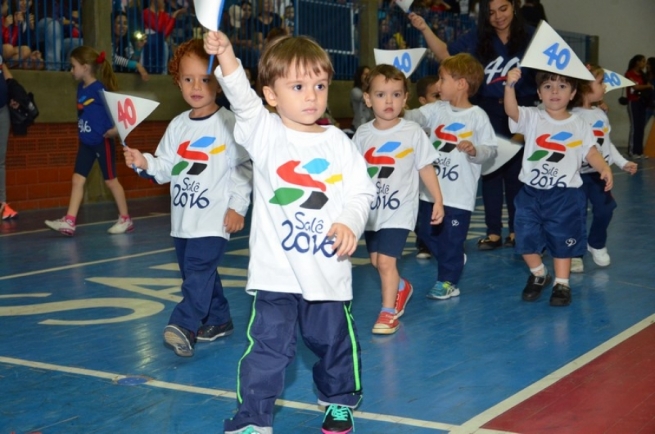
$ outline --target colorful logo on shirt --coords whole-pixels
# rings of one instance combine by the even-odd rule
[[[78,116],[82,114],[84,110],[84,106],[85,107],[91,104],[95,101],[94,98],[89,98],[85,95],[78,100],[77,105]]]
[[[446,126],[444,125],[439,125],[435,130],[435,136],[438,138],[433,143],[434,148],[440,152],[449,153],[454,149],[459,141],[470,138],[473,134],[471,130],[466,131],[463,123],[454,122]]]
[[[546,134],[539,136],[536,140],[536,144],[540,149],[535,150],[532,155],[528,158],[528,161],[546,161],[556,163],[563,159],[568,149],[574,148],[582,145],[582,140],[571,141],[566,143],[573,135],[565,130],[554,135]]]
[[[189,141],[185,141],[178,146],[177,152],[184,160],[176,163],[171,172],[172,176],[177,176],[190,166],[187,175],[200,175],[207,167],[207,163],[211,155],[216,155],[225,151],[227,145],[223,144],[217,147],[213,147],[216,138],[212,137],[204,136],[192,143]]]
[[[287,183],[298,187],[281,187],[275,190],[274,195],[269,201],[269,203],[283,206],[288,205],[297,201],[304,197],[307,191],[309,191],[309,196],[300,206],[301,208],[319,210],[328,202],[328,198],[324,192],[327,190],[327,184],[334,184],[342,181],[342,174],[334,174],[325,179],[321,180],[315,179],[315,177],[324,173],[328,168],[330,164],[328,161],[322,158],[315,158],[302,166],[300,161],[290,160],[278,167],[276,172],[281,179]],[[299,165],[303,171],[298,171]]]
[[[597,120],[592,126],[593,133],[594,135],[597,139],[597,143],[601,148],[604,142],[604,138],[607,133],[609,129],[608,128],[602,120]]]
[[[386,179],[394,172],[395,168],[396,159],[402,159],[413,152],[412,148],[407,149],[394,155],[388,155],[393,153],[401,146],[401,142],[395,141],[390,141],[385,143],[377,150],[373,147],[368,149],[364,156],[366,161],[369,166],[367,170],[370,177],[373,178],[377,175],[378,179]]]

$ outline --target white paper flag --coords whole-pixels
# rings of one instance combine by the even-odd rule
[[[224,2],[223,0],[194,0],[194,2],[196,17],[202,26],[210,30],[214,31],[218,30],[223,8]]]
[[[529,45],[523,58],[520,63],[520,67],[527,67],[550,72],[575,78],[592,81],[594,77],[570,47],[552,27],[546,21],[541,21]]]
[[[122,142],[124,142],[128,134],[140,123],[155,110],[159,103],[148,99],[122,94],[104,91],[105,101],[117,129]]]
[[[375,65],[386,64],[393,65],[399,69],[408,77],[413,73],[427,51],[426,48],[412,48],[414,49],[398,50],[386,50],[374,49]]]
[[[494,159],[488,159],[482,164],[481,169],[482,175],[487,175],[497,170],[517,154],[521,148],[521,146],[501,137],[497,136],[496,138],[498,143],[497,154]]]
[[[395,2],[404,12],[409,13],[410,8],[413,2],[413,0],[396,0]]]
[[[612,90],[618,89],[626,87],[634,86],[636,83],[617,73],[606,69],[604,69],[604,78],[603,82],[606,86],[606,93]]]

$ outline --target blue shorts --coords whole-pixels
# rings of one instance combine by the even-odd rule
[[[115,143],[113,139],[105,139],[103,143],[91,146],[79,143],[75,164],[74,173],[75,173],[87,178],[92,168],[95,161],[97,160],[103,175],[104,180],[108,181],[116,178],[116,169],[115,164],[116,160],[115,151]]]
[[[515,250],[517,254],[528,254],[541,253],[546,247],[554,258],[571,258],[584,255],[587,246],[586,225],[586,196],[582,189],[576,188],[554,188],[547,190],[542,190],[524,185],[515,198],[516,213],[515,222],[516,245]]]
[[[400,259],[405,246],[409,231],[408,229],[389,228],[376,231],[365,231],[364,235],[368,253],[378,253],[383,255]]]

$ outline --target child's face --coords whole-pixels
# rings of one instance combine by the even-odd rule
[[[128,22],[127,17],[120,15],[119,15],[115,18],[114,27],[114,32],[116,36],[122,37],[126,35],[127,34],[128,26]]]
[[[538,91],[539,96],[543,103],[546,109],[553,111],[558,111],[565,110],[569,102],[573,99],[575,92],[570,84],[560,78],[553,80],[546,81],[539,86]]]
[[[395,120],[400,114],[407,100],[407,92],[405,91],[404,82],[400,80],[388,80],[382,75],[377,75],[371,82],[368,92],[364,93],[364,98],[367,106],[372,108],[377,120],[390,121]]]
[[[585,95],[590,103],[595,103],[601,101],[604,97],[606,85],[603,82],[604,78],[604,74],[601,73],[591,84],[591,91]]]
[[[76,81],[82,81],[89,72],[90,70],[90,65],[84,65],[79,62],[75,59],[71,57],[71,73]]]
[[[307,132],[323,132],[322,128],[316,125],[316,120],[320,118],[326,110],[328,93],[329,78],[327,71],[322,71],[318,74],[302,69],[297,69],[294,63],[289,68],[287,76],[278,78],[271,86],[264,86],[262,90],[269,105],[276,108],[277,112],[285,126],[293,130]]]
[[[183,98],[192,109],[192,117],[203,117],[208,116],[216,111],[216,105],[215,100],[218,90],[218,83],[213,74],[207,74],[207,61],[198,57],[194,54],[184,55],[180,61],[178,84],[181,90]]]
[[[462,79],[456,79],[446,70],[440,67],[439,74],[439,80],[437,83],[437,87],[440,98],[445,101],[452,101],[456,99],[459,95],[463,87]]]
[[[440,99],[439,94],[438,81],[427,86],[426,91],[426,95],[423,97],[418,98],[424,106],[424,104],[432,103]]]

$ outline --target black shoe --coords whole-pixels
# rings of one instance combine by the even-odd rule
[[[322,433],[327,434],[333,433],[346,434],[353,432],[354,424],[351,408],[344,406],[332,404],[326,410],[322,426]]]
[[[525,301],[536,301],[540,296],[543,289],[547,285],[552,281],[552,277],[548,274],[544,276],[537,276],[530,274],[526,285],[522,293],[522,299]]]
[[[230,320],[224,324],[218,325],[211,325],[207,324],[203,325],[198,329],[197,334],[197,341],[202,342],[210,342],[220,337],[227,336],[232,334],[234,330],[232,320]]]
[[[172,324],[170,324],[165,327],[164,334],[164,339],[166,343],[172,347],[176,355],[183,357],[191,357],[194,353],[194,345],[196,340],[193,332],[190,331],[180,326]]]
[[[562,307],[570,305],[571,301],[571,289],[567,286],[557,283],[559,284],[554,285],[551,297],[550,298],[550,305],[557,307]]]
[[[497,240],[492,240],[488,237],[479,240],[477,244],[479,250],[493,250],[502,246],[502,241],[500,238]]]
[[[514,248],[515,246],[515,238],[509,237],[510,236],[506,237],[504,243],[504,247],[510,247]]]

